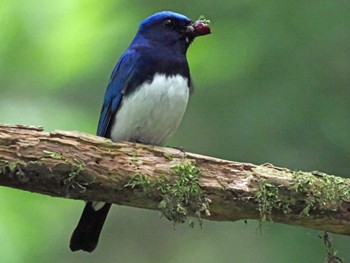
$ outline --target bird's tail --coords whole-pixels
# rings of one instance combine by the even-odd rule
[[[70,249],[73,251],[81,250],[91,252],[96,248],[102,228],[109,210],[112,204],[106,203],[99,210],[94,210],[92,202],[87,202],[79,222],[72,235],[70,242]]]

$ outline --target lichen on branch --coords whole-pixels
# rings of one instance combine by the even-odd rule
[[[141,188],[146,195],[151,198],[156,192],[161,198],[158,206],[162,216],[173,222],[175,227],[179,223],[184,223],[189,215],[189,210],[192,210],[200,225],[202,225],[201,216],[204,212],[206,216],[210,216],[209,208],[210,200],[204,193],[199,184],[201,173],[197,167],[185,158],[181,163],[171,166],[172,173],[172,177],[163,176],[159,176],[153,181],[146,176],[141,174],[136,174],[124,187]],[[189,225],[194,228],[194,221],[190,220]]]
[[[259,165],[231,161],[185,152],[175,149],[123,142],[115,143],[107,139],[82,133],[61,131],[45,132],[42,128],[16,125],[0,125],[0,185],[58,197],[104,202],[162,211],[162,215],[176,223],[184,222],[190,216],[198,217],[200,224],[202,219],[221,221],[232,221],[250,219],[265,220],[317,229],[350,236],[350,180],[317,172],[297,172],[267,164]]]

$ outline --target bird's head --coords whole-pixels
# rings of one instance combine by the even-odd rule
[[[142,21],[140,25],[139,30],[137,35],[151,42],[155,42],[159,45],[166,46],[174,46],[172,45],[183,47],[185,52],[188,47],[194,39],[196,37],[205,35],[210,34],[210,28],[207,22],[200,20],[194,22],[185,16],[180,14],[168,11],[164,11],[162,12],[156,13]]]

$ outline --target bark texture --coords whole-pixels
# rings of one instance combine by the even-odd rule
[[[166,178],[168,184],[172,186],[179,176],[174,168],[186,164],[191,164],[188,179],[194,166],[199,172],[198,186],[203,196],[199,200],[205,204],[205,209],[197,210],[192,207],[197,205],[185,198],[183,205],[189,209],[185,212],[190,216],[201,213],[201,218],[218,221],[234,221],[244,219],[271,220],[276,222],[318,229],[339,234],[350,235],[350,183],[348,179],[324,174],[316,171],[312,172],[290,171],[289,169],[276,167],[270,164],[257,165],[224,160],[186,152],[180,150],[124,142],[114,143],[106,139],[78,132],[55,131],[50,133],[39,127],[0,125],[0,185],[53,196],[75,199],[103,201],[116,204],[158,210],[164,209],[164,185],[160,184],[159,178]]]

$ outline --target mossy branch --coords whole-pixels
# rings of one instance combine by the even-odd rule
[[[56,131],[49,133],[37,127],[0,125],[0,185],[58,197],[86,200],[93,200],[162,211],[163,215],[177,223],[184,222],[187,216],[219,221],[234,221],[243,219],[270,220],[276,222],[318,229],[339,234],[350,235],[350,180],[317,172],[290,171],[289,169],[276,167],[270,164],[257,165],[223,160],[185,152],[179,150],[124,142],[115,144],[106,139],[77,132]]]

